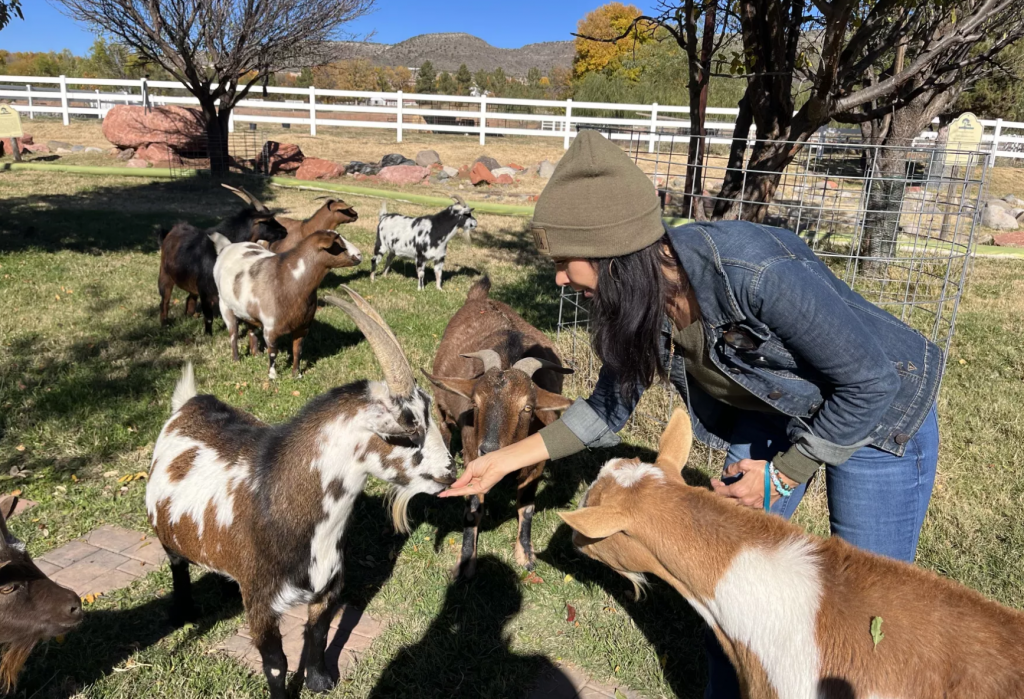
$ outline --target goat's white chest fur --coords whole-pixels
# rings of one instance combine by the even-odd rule
[[[217,285],[221,306],[229,308],[236,317],[251,322],[261,322],[265,331],[274,327],[273,310],[261,306],[261,302],[254,290],[260,264],[264,260],[275,257],[273,253],[253,243],[239,243],[226,246],[220,253],[214,268],[214,278]]]

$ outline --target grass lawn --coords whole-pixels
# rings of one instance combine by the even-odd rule
[[[351,380],[380,374],[370,350],[343,313],[321,308],[306,346],[306,375],[268,383],[266,356],[230,363],[226,332],[218,320],[212,340],[203,336],[201,319],[181,319],[185,295],[177,291],[169,328],[158,325],[157,255],[152,226],[181,219],[208,224],[237,208],[237,198],[208,185],[25,172],[0,174],[0,493],[17,489],[41,505],[10,524],[35,555],[54,548],[106,522],[145,531],[144,479],[121,484],[119,478],[147,470],[154,440],[169,411],[170,393],[186,359],[195,362],[199,388],[272,422],[287,419],[314,395]],[[447,576],[459,551],[462,504],[419,496],[410,509],[416,528],[408,537],[392,533],[378,482],[361,498],[349,540],[346,599],[392,622],[335,697],[523,697],[545,659],[569,661],[601,681],[622,683],[648,696],[700,697],[703,686],[702,629],[697,615],[663,584],[637,602],[627,581],[576,553],[556,512],[573,506],[606,458],[649,453],[649,435],[633,434],[619,449],[556,463],[540,490],[534,528],[540,583],[523,582],[512,555],[516,527],[512,486],[501,487],[489,498],[480,541],[481,571],[471,584],[452,584]],[[1024,419],[1024,261],[979,259],[974,265],[940,402],[942,451],[936,491],[922,537],[919,563],[1011,606],[1024,608],[1024,514]],[[193,570],[204,620],[193,628],[172,631],[165,623],[171,577],[166,568],[89,606],[87,622],[61,645],[51,641],[33,655],[23,675],[18,697],[265,697],[265,680],[210,650],[243,622],[240,605],[223,596],[215,580]],[[483,215],[472,246],[455,238],[448,257],[446,291],[416,293],[413,267],[399,263],[388,278],[370,284],[367,264],[328,275],[322,294],[346,282],[365,295],[390,323],[415,367],[429,367],[443,329],[478,273],[490,273],[497,296],[545,331],[554,331],[558,302],[550,263],[536,255],[522,219]],[[341,231],[368,255],[379,201],[348,198],[365,217]],[[317,208],[310,192],[268,188],[255,192],[270,204],[303,216]],[[823,492],[807,497],[797,520],[814,532],[828,531]],[[409,214],[426,211],[406,203],[389,207]],[[576,608],[576,623],[566,623],[566,603]]]

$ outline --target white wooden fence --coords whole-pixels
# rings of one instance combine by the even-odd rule
[[[318,126],[386,129],[395,130],[397,142],[402,142],[404,131],[425,131],[478,135],[481,146],[489,135],[510,135],[561,138],[566,149],[580,126],[632,130],[634,134],[621,134],[621,138],[636,138],[639,130],[654,153],[661,134],[688,128],[688,106],[521,99],[486,96],[433,95],[397,92],[368,92],[324,89],[267,87],[267,94],[279,99],[252,98],[241,101],[232,115],[231,131],[239,124],[308,125],[311,135],[316,135]],[[66,126],[73,114],[102,117],[117,104],[156,105],[195,105],[199,102],[180,83],[171,81],[22,76],[0,76],[0,100],[8,101],[33,120],[37,114],[60,114]],[[998,119],[981,121],[985,129],[981,145],[992,167],[996,158],[1024,159],[1024,123]],[[706,123],[712,144],[730,144],[737,108],[707,108],[712,120]],[[831,129],[839,135],[859,135],[857,129]],[[933,130],[921,133],[921,139],[935,138]],[[251,95],[263,95],[262,90],[254,90]],[[675,137],[675,141],[685,140],[685,135]]]

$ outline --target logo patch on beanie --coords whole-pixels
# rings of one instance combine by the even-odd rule
[[[550,251],[546,230],[543,228],[533,227],[532,231],[535,241],[535,245],[539,252],[548,254]]]

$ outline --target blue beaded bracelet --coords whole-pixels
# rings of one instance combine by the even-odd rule
[[[779,472],[771,461],[767,466],[767,471],[770,475],[771,482],[777,492],[783,497],[788,497],[792,495],[795,489],[795,488],[786,486],[781,480],[779,476]]]
[[[764,487],[764,493],[763,506],[766,513],[770,512],[771,503],[770,474],[770,464],[765,468]]]

